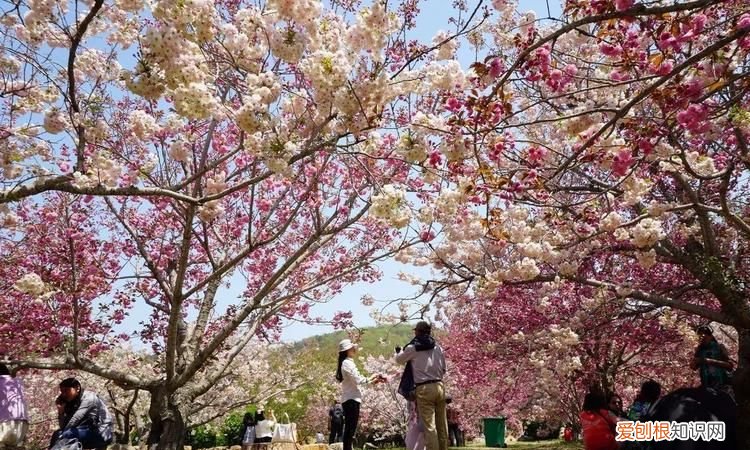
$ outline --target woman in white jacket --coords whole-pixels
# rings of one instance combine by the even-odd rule
[[[369,378],[362,376],[359,372],[353,359],[356,355],[358,349],[357,345],[353,344],[348,338],[339,343],[339,352],[337,373],[336,378],[341,384],[342,389],[341,402],[344,412],[343,450],[351,450],[359,419],[362,394],[359,387],[364,384],[384,382],[384,377],[380,375],[374,375]]]

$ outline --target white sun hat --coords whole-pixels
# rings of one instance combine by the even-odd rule
[[[338,348],[339,352],[344,352],[350,350],[351,348],[355,348],[359,347],[355,344],[349,339],[343,339],[339,344]]]

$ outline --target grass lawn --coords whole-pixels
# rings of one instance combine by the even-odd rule
[[[583,446],[582,442],[565,442],[561,440],[548,440],[550,441],[528,442],[515,442],[507,446],[508,449],[530,450],[583,450]],[[486,447],[472,444],[468,444],[467,447],[459,448],[455,448],[451,447],[450,450],[501,450],[493,447]],[[403,448],[392,448],[391,450],[406,450]]]
[[[516,442],[512,444],[508,444],[508,449],[541,450],[583,450],[583,446],[581,442],[566,442],[559,440],[555,440],[551,441],[529,442]]]

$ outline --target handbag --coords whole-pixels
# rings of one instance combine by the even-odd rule
[[[291,423],[288,414],[285,414],[287,420],[287,424],[281,423],[277,423],[274,429],[274,435],[273,433],[272,443],[297,443],[296,423]]]

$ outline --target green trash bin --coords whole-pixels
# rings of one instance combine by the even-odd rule
[[[485,437],[485,441],[486,447],[498,447],[503,448],[507,447],[505,443],[505,417],[495,417],[493,418],[483,418],[483,429]]]

